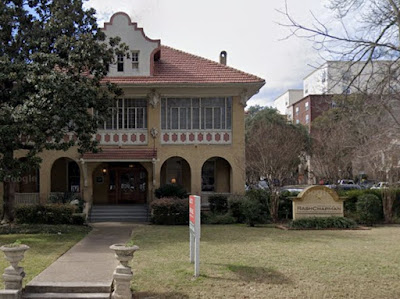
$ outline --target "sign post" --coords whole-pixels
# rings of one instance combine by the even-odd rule
[[[200,264],[200,232],[201,224],[200,214],[201,204],[201,200],[200,196],[190,195],[189,198],[189,220],[190,242],[190,262],[194,264],[194,276],[197,277],[199,276],[200,268],[199,270]]]

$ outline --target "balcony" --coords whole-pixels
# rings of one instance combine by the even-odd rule
[[[116,145],[120,146],[127,145],[148,145],[148,135],[147,128],[143,130],[99,130],[95,136],[96,140],[102,145]]]
[[[228,145],[232,143],[232,130],[163,130],[161,134],[161,139],[160,141],[162,145],[172,145],[195,144],[201,144],[224,145]]]

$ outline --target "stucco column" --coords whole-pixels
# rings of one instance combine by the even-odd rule
[[[241,159],[237,159],[237,161],[233,161],[231,165],[231,193],[236,194],[244,194],[245,190],[245,186],[244,185],[246,181],[245,164],[244,154],[243,154]]]
[[[244,112],[244,108],[248,99],[247,91],[243,91],[241,95],[233,98],[232,128],[233,136],[232,141],[235,148],[235,155],[233,155],[233,159],[235,159],[231,161],[231,193],[243,194],[245,191],[245,183],[246,179],[245,166],[245,134],[244,136],[245,129]]]
[[[84,184],[83,195],[83,199],[91,205],[93,204],[93,172],[100,163],[91,163],[85,162],[86,168],[86,184]]]
[[[40,168],[39,172],[40,178],[40,202],[43,203],[47,202],[48,199],[51,191],[51,166],[46,165],[43,163]]]
[[[88,167],[89,169],[87,162],[82,159],[80,159],[81,166],[82,172],[82,176],[81,180],[82,184],[82,193],[83,199],[85,202],[89,202],[91,199],[89,184],[88,171]]]
[[[194,195],[201,195],[201,185],[202,179],[201,181],[202,164],[196,159],[189,159],[188,162],[190,166],[191,172],[191,193]]]

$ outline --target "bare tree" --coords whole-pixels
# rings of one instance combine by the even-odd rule
[[[273,221],[278,221],[279,197],[279,190],[286,180],[293,178],[300,163],[300,158],[308,150],[308,134],[304,127],[288,124],[285,118],[277,113],[275,109],[265,108],[259,112],[248,124],[246,134],[246,164],[247,174],[257,178],[265,177],[269,186],[271,195],[270,196],[269,207]]]
[[[331,12],[332,20],[322,20],[311,12],[312,25],[306,26],[300,23],[293,18],[287,5],[285,10],[280,12],[286,17],[286,24],[281,24],[290,30],[289,36],[295,36],[310,40],[319,51],[322,58],[326,60],[336,60],[343,61],[337,68],[343,68],[336,78],[328,78],[338,84],[347,84],[358,96],[356,101],[342,110],[342,114],[348,112],[345,119],[354,133],[353,140],[345,147],[350,147],[354,153],[353,161],[357,159],[373,163],[380,169],[386,169],[387,174],[394,172],[387,169],[397,166],[393,165],[378,166],[382,161],[380,157],[384,155],[386,164],[397,159],[387,159],[394,148],[398,147],[394,141],[400,140],[400,0],[330,0],[326,8]],[[327,90],[328,94],[333,90]]]
[[[334,60],[347,61],[347,71],[343,71],[341,78],[337,78],[337,83],[344,82],[360,93],[380,95],[374,99],[380,104],[380,108],[385,110],[392,119],[397,130],[400,131],[400,114],[396,108],[400,106],[400,80],[400,0],[330,0],[327,8],[332,12],[333,20],[320,20],[312,12],[310,16],[313,21],[312,26],[306,26],[296,21],[292,16],[287,5],[285,11],[280,11],[286,18],[288,22],[282,25],[290,29],[289,37],[296,36],[310,40],[318,50],[324,60]]]

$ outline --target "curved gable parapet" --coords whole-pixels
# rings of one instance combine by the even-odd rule
[[[133,27],[133,30],[140,31],[144,38],[148,40],[150,42],[154,42],[158,43],[158,47],[160,47],[161,43],[160,39],[152,39],[147,36],[144,32],[143,28],[138,27],[136,22],[132,22],[130,17],[127,13],[123,12],[117,12],[112,15],[110,19],[110,22],[105,22],[103,28],[99,28],[104,31],[108,30],[107,29],[107,26],[109,26],[113,25],[114,19],[117,17],[123,16],[124,17],[127,19],[127,25]]]
[[[132,22],[128,14],[121,12],[117,12],[110,17],[110,22],[106,22],[101,30],[105,33],[107,37],[120,37],[122,42],[128,45],[133,54],[128,57],[124,57],[122,62],[118,61],[124,65],[122,67],[117,64],[111,65],[108,76],[110,77],[147,76],[151,76],[153,73],[154,64],[153,63],[155,50],[161,48],[161,40],[151,39],[145,35],[143,28],[139,28],[136,23]]]

